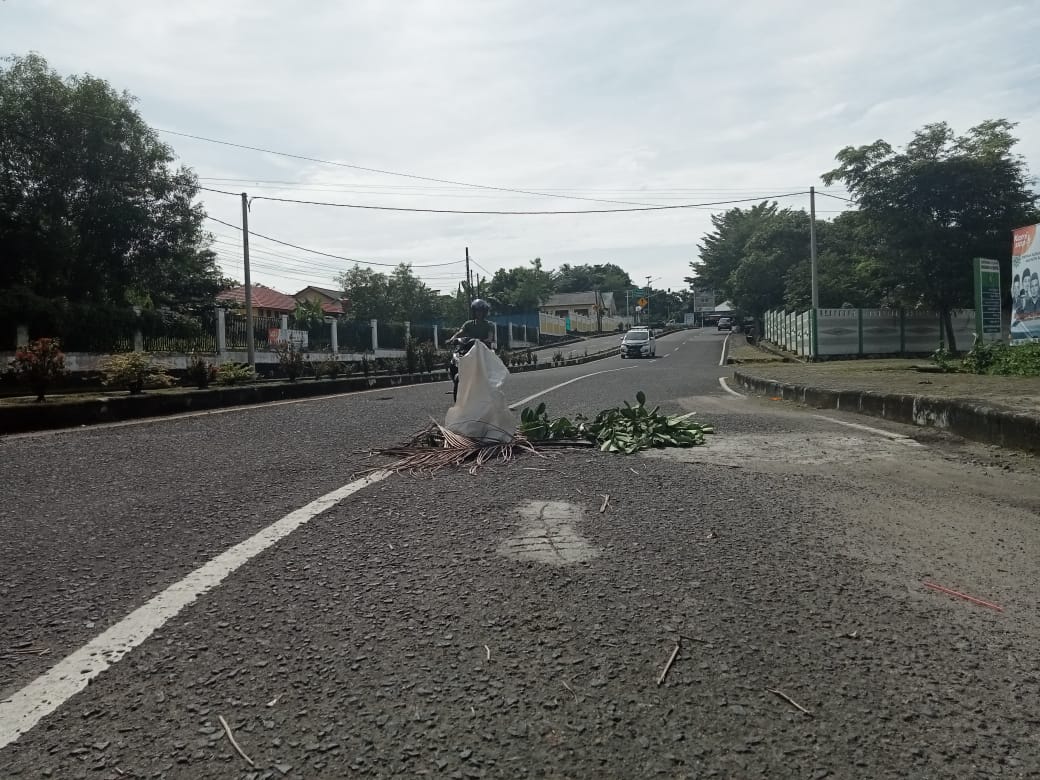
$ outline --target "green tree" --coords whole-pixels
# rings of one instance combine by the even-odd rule
[[[954,309],[971,306],[972,289],[971,260],[977,256],[999,259],[1007,272],[1011,229],[1037,221],[1037,196],[1030,188],[1032,184],[1025,159],[1013,152],[1017,139],[1011,134],[1015,124],[1003,119],[985,121],[958,137],[945,122],[927,125],[915,132],[912,140],[899,152],[883,139],[862,147],[847,146],[837,154],[838,167],[822,176],[825,183],[843,182],[885,243],[885,251],[879,255],[876,271],[900,305],[932,307],[941,314],[949,349],[956,350],[951,314]]]
[[[526,311],[537,309],[554,291],[553,275],[543,269],[541,258],[535,258],[529,267],[522,266],[509,269],[498,269],[489,283],[488,296],[494,300],[496,311]]]
[[[428,322],[438,318],[440,313],[437,294],[413,274],[410,264],[401,264],[389,275],[356,265],[336,278],[337,284],[341,286],[350,302],[353,315],[358,320],[376,319],[388,322]]]
[[[296,325],[308,328],[324,323],[325,313],[319,301],[313,301],[305,300],[298,302],[293,317]]]
[[[389,304],[387,278],[385,274],[355,264],[353,267],[336,277],[337,286],[344,291],[344,295],[350,302],[350,311],[357,320],[381,319],[385,321],[390,319],[391,308]]]
[[[184,308],[211,302],[223,283],[202,225],[204,211],[192,202],[198,191],[195,174],[185,167],[175,168],[173,152],[140,117],[129,94],[116,92],[107,81],[90,76],[60,77],[39,54],[4,59],[0,76],[0,288],[22,287],[42,296],[78,302],[125,304],[132,302]]]
[[[820,306],[826,308],[838,308],[848,304],[857,307],[871,307],[893,303],[879,260],[884,249],[872,225],[860,211],[847,211],[829,222],[817,220],[818,265]],[[807,252],[804,258],[789,269],[785,276],[784,302],[788,308],[803,310],[811,307],[811,263]]]
[[[764,202],[747,209],[733,208],[722,213],[712,215],[711,219],[714,230],[705,235],[698,247],[700,259],[690,263],[694,275],[684,279],[689,285],[702,289],[714,289],[719,300],[732,298],[734,293],[730,285],[731,277],[746,257],[746,246],[756,231],[773,220],[779,211],[776,202]]]
[[[627,272],[615,264],[610,263],[590,265],[571,265],[565,263],[559,267],[553,275],[554,281],[554,293],[568,293],[585,292],[597,289],[601,292],[621,292],[633,286],[632,280]]]
[[[727,280],[726,286],[735,305],[741,310],[758,317],[768,310],[784,304],[785,280],[792,268],[809,255],[809,218],[805,211],[785,209],[770,214],[761,221],[744,245],[743,258]]]
[[[413,274],[410,264],[400,264],[387,279],[387,292],[390,308],[390,318],[399,322],[429,322],[437,318],[436,293],[417,277]]]

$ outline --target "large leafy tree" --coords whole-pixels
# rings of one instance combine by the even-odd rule
[[[1013,151],[1017,140],[1012,134],[1014,124],[1003,119],[985,121],[958,137],[945,122],[927,125],[916,132],[904,149],[898,151],[882,139],[868,145],[841,149],[837,156],[838,167],[823,176],[825,183],[843,182],[886,245],[875,270],[900,305],[932,307],[941,314],[950,348],[956,349],[951,318],[952,309],[970,306],[972,292],[971,259],[978,256],[998,259],[1008,269],[1011,229],[1037,220],[1037,199],[1025,160]]]
[[[784,302],[785,281],[790,271],[809,255],[809,217],[804,211],[785,209],[765,214],[744,245],[743,258],[726,281],[725,288],[738,308],[757,317]]]
[[[174,168],[174,154],[140,118],[131,95],[116,92],[107,81],[90,76],[60,77],[38,54],[6,59],[0,69],[0,288],[26,289],[42,297],[101,304],[153,303],[184,307],[210,301],[223,284],[213,253],[206,248],[202,208],[191,204],[198,190],[195,174],[187,168]]]
[[[880,271],[881,264],[879,260],[884,249],[870,223],[860,211],[847,211],[829,222],[817,220],[818,270],[820,305],[825,308],[837,308],[842,306],[867,307],[894,303],[889,291],[890,286]],[[807,250],[802,259],[788,270],[784,279],[784,303],[789,308],[802,310],[811,306],[811,264]]]
[[[603,292],[620,292],[633,286],[629,274],[620,267],[612,263],[586,265],[572,265],[564,263],[554,272],[554,293],[565,293],[585,292],[597,289]]]
[[[350,302],[352,315],[359,320],[374,319],[389,322],[428,322],[440,317],[442,304],[436,292],[415,276],[409,264],[401,264],[389,275],[356,265],[338,276],[336,280]]]
[[[488,294],[494,301],[498,310],[509,311],[525,311],[535,309],[554,292],[554,281],[551,273],[543,269],[541,258],[536,258],[531,263],[530,267],[522,266],[509,269],[498,269],[488,285]]]
[[[699,247],[699,260],[690,263],[694,275],[684,280],[691,286],[702,289],[714,289],[719,300],[733,297],[733,290],[730,285],[731,277],[745,258],[747,245],[757,230],[770,223],[779,212],[776,202],[764,202],[747,209],[733,208],[719,214],[712,215],[711,219],[714,230],[704,236]]]

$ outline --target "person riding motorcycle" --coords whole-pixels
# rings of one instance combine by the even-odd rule
[[[472,319],[466,321],[459,330],[450,338],[448,343],[452,343],[459,339],[464,338],[479,340],[485,343],[489,348],[493,348],[493,344],[495,340],[495,325],[486,319],[491,308],[487,301],[478,298],[472,301],[470,308]]]

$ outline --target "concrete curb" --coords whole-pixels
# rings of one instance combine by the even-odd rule
[[[943,429],[968,439],[1024,451],[1040,453],[1040,416],[998,409],[974,403],[966,399],[949,399],[925,396],[891,394],[857,390],[835,390],[763,379],[735,370],[734,379],[741,387],[752,393],[795,401],[817,408],[839,409],[907,424]]]

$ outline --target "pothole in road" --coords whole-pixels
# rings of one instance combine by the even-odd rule
[[[581,520],[583,511],[579,506],[566,502],[532,500],[524,503],[518,509],[521,519],[520,527],[517,535],[502,542],[498,548],[498,553],[506,558],[523,561],[531,561],[557,566],[563,566],[589,560],[599,555],[599,550],[590,544],[576,531],[575,526]]]
[[[907,453],[907,444],[876,437],[861,437],[853,435],[784,433],[768,434],[736,434],[728,433],[709,437],[705,446],[692,448],[651,450],[640,453],[646,457],[731,466],[758,467],[769,470],[788,470],[808,466],[825,466],[895,458]]]

